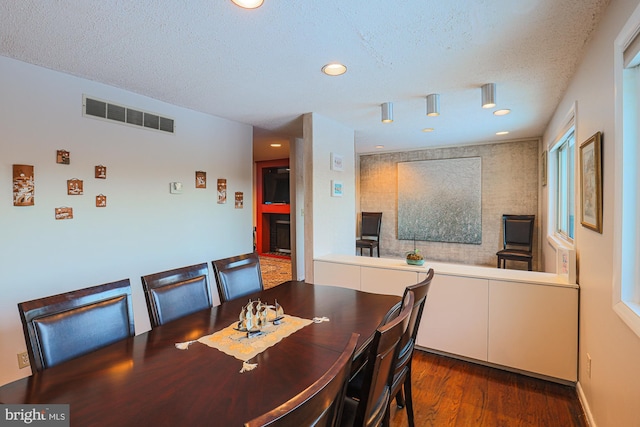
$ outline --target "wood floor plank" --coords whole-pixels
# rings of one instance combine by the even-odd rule
[[[588,427],[574,387],[567,386],[522,375],[417,350],[413,355],[412,375],[414,414],[417,427],[541,427]],[[398,409],[394,403],[391,408],[391,427],[403,427],[408,425],[406,409]]]

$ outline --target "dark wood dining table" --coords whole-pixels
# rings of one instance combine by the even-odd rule
[[[306,388],[322,375],[338,357],[354,331],[360,334],[356,356],[365,349],[385,315],[401,299],[396,296],[374,294],[336,287],[316,285],[298,281],[290,281],[258,293],[189,315],[146,332],[0,387],[0,404],[69,404],[71,426],[240,426],[245,422],[280,405]],[[237,320],[242,307],[250,298],[273,304],[276,298],[287,314],[303,318],[328,317],[329,321],[309,324],[248,361],[259,366],[241,374],[242,361],[198,342],[191,344],[187,350],[179,350],[174,344],[200,338],[225,328]]]

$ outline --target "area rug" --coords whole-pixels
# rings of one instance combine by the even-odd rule
[[[260,256],[260,267],[262,272],[264,288],[267,289],[286,281],[291,280],[292,276],[291,271],[291,260],[284,258],[278,258],[266,256]]]

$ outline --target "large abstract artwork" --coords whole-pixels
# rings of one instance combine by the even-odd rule
[[[473,244],[482,244],[481,206],[482,181],[481,176],[481,157],[406,162],[398,163],[398,239]]]

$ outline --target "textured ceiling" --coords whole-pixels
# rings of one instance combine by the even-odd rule
[[[313,0],[268,0],[257,10],[243,10],[227,0],[60,0],[0,0],[0,55],[101,82],[184,107],[256,126],[260,135],[271,132],[285,136],[301,135],[301,114],[313,112],[329,117],[355,130],[357,152],[371,152],[381,143],[385,151],[535,137],[541,136],[560,99],[608,0]],[[499,118],[480,107],[480,85],[490,82],[497,83],[497,108],[510,108],[513,113]],[[322,65],[337,60],[347,65],[349,71],[341,77],[327,77],[320,72]],[[426,94],[440,93],[441,116],[426,117]],[[380,103],[394,102],[394,123],[382,125]],[[510,130],[508,136],[496,137],[495,131]],[[432,133],[421,132],[426,126],[436,128]]]

